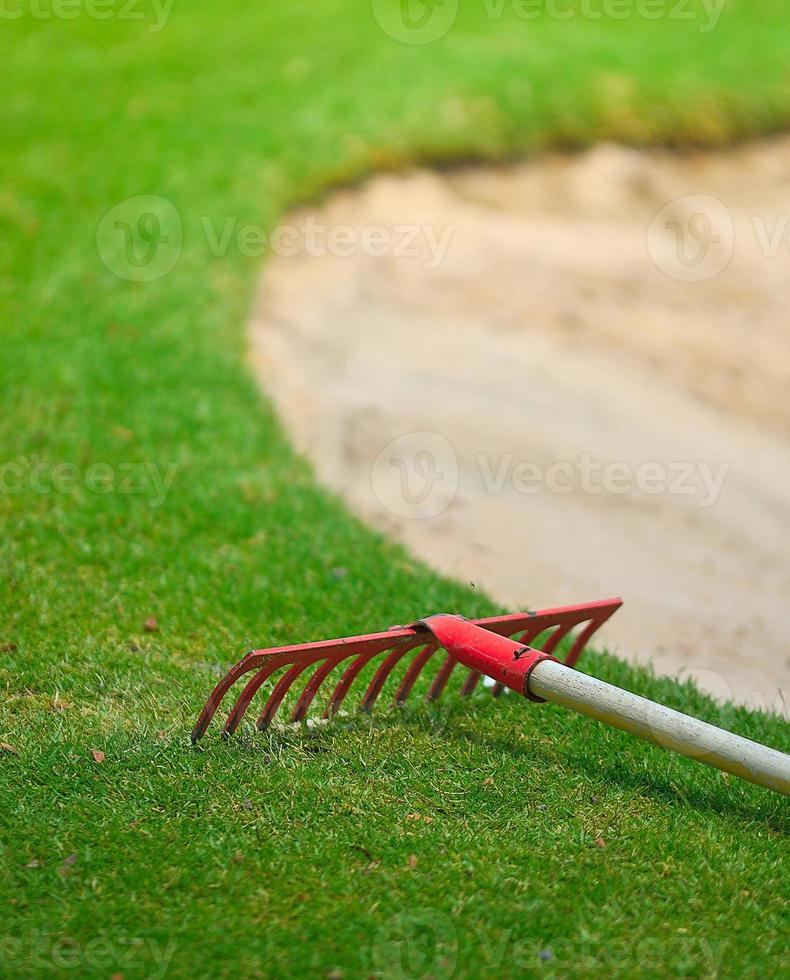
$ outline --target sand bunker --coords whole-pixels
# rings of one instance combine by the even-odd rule
[[[604,635],[620,654],[696,680],[715,695],[788,712],[781,691],[790,691],[790,288],[790,140],[779,140],[718,155],[646,153],[605,145],[577,157],[548,157],[512,168],[378,177],[361,189],[336,194],[322,207],[293,215],[265,272],[251,327],[253,362],[262,386],[273,398],[296,446],[313,460],[319,477],[368,521],[406,543],[413,553],[443,572],[475,583],[512,609],[623,595],[626,601]]]

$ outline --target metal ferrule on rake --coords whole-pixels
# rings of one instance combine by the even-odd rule
[[[257,726],[260,731],[268,727],[292,685],[305,675],[308,679],[289,716],[293,723],[303,720],[319,689],[337,667],[340,676],[322,714],[325,719],[334,715],[362,670],[377,657],[383,657],[363,694],[359,708],[370,711],[390,675],[408,654],[413,654],[394,696],[395,703],[404,702],[417,678],[439,649],[446,651],[426,698],[433,701],[442,693],[458,663],[469,671],[460,692],[469,696],[482,675],[492,678],[495,697],[506,687],[534,701],[552,701],[667,748],[790,796],[790,756],[723,730],[573,670],[589,638],[621,605],[619,598],[590,604],[476,620],[446,614],[429,617],[412,625],[361,636],[251,652],[220,681],[207,702],[192,733],[193,743],[202,737],[229,688],[244,675],[252,674],[225,722],[223,734],[228,736],[236,730],[258,689],[284,667],[259,716]],[[562,662],[553,654],[575,627],[581,627]]]

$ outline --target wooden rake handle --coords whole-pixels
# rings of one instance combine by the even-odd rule
[[[438,615],[421,622],[450,654],[463,664],[536,701],[550,701],[638,736],[653,743],[785,795],[790,795],[790,755],[719,728],[584,674],[558,661],[552,656],[493,633],[456,616]]]

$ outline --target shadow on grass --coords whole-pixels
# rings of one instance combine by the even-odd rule
[[[589,780],[588,786],[603,791],[612,784],[627,792],[638,793],[670,806],[681,805],[737,819],[746,823],[760,822],[774,832],[788,835],[790,824],[779,795],[768,790],[753,788],[734,776],[732,784],[710,787],[701,782],[692,786],[693,773],[665,775],[671,760],[680,758],[623,733],[615,733],[641,752],[655,753],[654,770],[647,773],[641,766],[639,757],[620,752],[615,759],[602,759],[603,746],[593,756],[588,749],[597,745],[596,740],[585,740],[566,728],[555,733],[555,748],[550,752],[541,742],[553,733],[548,727],[543,731],[529,722],[523,733],[531,739],[527,745],[491,733],[492,711],[500,710],[497,704],[478,696],[471,702],[458,700],[441,706],[421,704],[396,706],[370,713],[350,712],[319,726],[309,728],[304,725],[276,725],[261,734],[248,726],[229,739],[217,737],[192,747],[195,751],[216,751],[215,745],[236,756],[254,756],[272,765],[285,754],[294,751],[322,756],[335,752],[335,740],[346,732],[349,736],[404,728],[448,743],[484,745],[487,750],[540,764],[547,770],[555,767],[582,774]],[[573,717],[574,723],[601,729],[601,722]],[[469,723],[480,712],[480,733],[470,731]],[[743,797],[744,791],[765,794],[759,802]],[[513,713],[509,710],[502,718],[503,725],[513,726]],[[570,735],[577,747],[571,750],[566,746]],[[697,766],[703,765],[689,760],[682,765]]]

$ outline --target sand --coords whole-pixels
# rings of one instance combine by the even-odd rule
[[[284,245],[267,261],[249,331],[253,368],[299,450],[312,460],[318,476],[369,523],[384,530],[443,573],[474,583],[510,608],[549,606],[622,594],[626,603],[602,635],[615,652],[680,678],[691,677],[715,696],[789,713],[790,657],[790,139],[779,139],[718,154],[643,152],[605,144],[578,156],[547,156],[519,166],[377,177],[359,189],[338,192],[320,206],[288,216]]]

